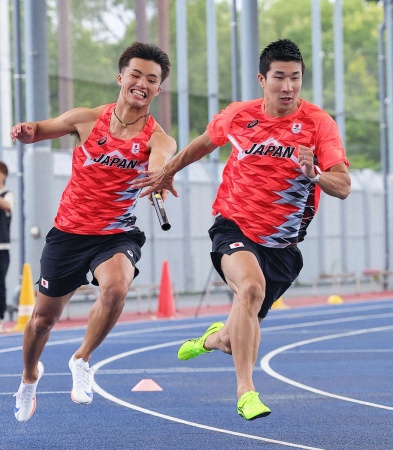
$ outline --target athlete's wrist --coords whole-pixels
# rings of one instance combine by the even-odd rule
[[[314,165],[314,173],[315,173],[314,177],[308,177],[311,182],[316,183],[318,182],[321,176],[322,172],[320,168],[316,165]]]
[[[166,176],[170,178],[174,178],[175,177],[171,175],[166,171],[165,164],[162,166],[162,171],[164,174]]]

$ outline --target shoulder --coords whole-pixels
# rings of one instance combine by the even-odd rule
[[[7,188],[4,188],[0,190],[0,197],[2,197],[8,204],[6,210],[12,211],[15,198],[13,192],[8,190]]]
[[[158,122],[155,122],[155,125],[154,130],[149,140],[150,147],[151,146],[155,145],[154,144],[159,142],[162,145],[164,142],[166,146],[170,146],[172,148],[176,149],[177,145],[175,139],[171,136],[165,132],[165,131],[162,127]]]
[[[319,120],[323,120],[334,121],[334,120],[330,114],[326,111],[317,105],[315,104],[302,99],[301,107],[300,108],[303,113],[312,117]]]
[[[260,109],[262,103],[262,99],[253,99],[255,100],[245,101],[233,102],[220,112],[220,114],[226,115],[234,117],[238,114],[246,112],[250,110],[256,109]]]

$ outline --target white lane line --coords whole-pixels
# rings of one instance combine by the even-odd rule
[[[40,396],[44,394],[46,395],[57,394],[55,395],[64,394],[70,395],[70,390],[66,390],[68,391],[38,391],[37,390],[36,395]],[[1,391],[0,396],[7,396],[12,395],[12,396],[16,393],[14,392],[2,392]]]
[[[385,304],[363,304],[359,306],[352,305],[346,306],[344,304],[336,306],[330,305],[329,306],[323,305],[318,305],[318,307],[322,307],[324,309],[317,309],[313,306],[305,307],[306,311],[297,307],[292,309],[292,308],[285,310],[272,310],[265,320],[267,322],[271,320],[280,320],[284,318],[310,317],[314,316],[333,315],[348,313],[355,313],[367,311],[384,310],[393,308],[393,302],[388,302]]]
[[[354,336],[369,333],[374,333],[393,330],[393,326],[387,326],[385,327],[379,327],[353,331],[334,334],[301,341],[278,348],[270,352],[261,359],[260,366],[269,375],[283,382],[305,390],[325,396],[359,404],[393,411],[393,407],[359,400],[352,398],[343,396],[313,388],[313,387],[297,382],[280,374],[272,369],[270,365],[271,359],[277,355],[291,349],[313,343],[327,340]]]
[[[235,372],[234,367],[221,367],[199,368],[170,367],[168,368],[156,368],[126,369],[116,369],[100,370],[100,375],[126,375],[149,374],[176,374],[191,373],[189,374],[198,373],[214,373]],[[51,373],[45,372],[45,377],[71,377],[71,372],[53,372]],[[6,374],[0,374],[0,378],[21,378],[21,373],[14,374],[10,373]],[[262,368],[256,367],[254,371],[262,372]]]
[[[205,326],[211,325],[211,321],[207,322],[199,322],[195,324],[174,325],[157,327],[151,327],[133,330],[126,331],[112,332],[108,335],[106,339],[111,338],[125,336],[135,335],[165,331],[198,328]],[[63,345],[67,344],[80,342],[83,340],[83,336],[75,338],[71,338],[49,341],[46,345],[46,347],[50,346]],[[0,353],[6,353],[18,351],[22,350],[22,346],[15,346],[17,347],[12,347],[0,349]],[[61,331],[66,332],[69,330],[65,329],[56,331]],[[180,343],[184,343],[183,339]]]
[[[119,359],[127,357],[135,354],[167,347],[178,345],[184,341],[178,341],[145,347],[122,353],[103,360],[92,366],[92,382],[94,391],[108,400],[125,407],[131,409],[150,415],[174,422],[206,430],[212,431],[244,438],[296,448],[307,450],[324,450],[321,448],[313,447],[282,441],[237,432],[225,429],[213,427],[163,414],[144,408],[138,406],[118,398],[109,393],[100,387],[96,381],[94,375],[101,367]]]
[[[393,317],[393,313],[385,314],[366,315],[335,319],[323,320],[276,326],[264,327],[260,328],[262,332],[288,330],[299,328],[312,327],[323,325],[352,322],[364,320],[377,319],[385,319],[389,317]],[[106,339],[126,336],[165,331],[172,331],[194,328],[200,328],[211,324],[211,322],[199,322],[195,324],[175,325],[156,327],[151,327],[135,330],[115,332],[111,332]],[[70,338],[52,341],[49,341],[46,345],[46,347],[50,346],[63,345],[71,343],[81,342],[83,340],[83,336],[75,338]],[[0,349],[0,354],[5,353],[22,350],[22,346]],[[182,339],[180,343],[185,342]]]
[[[266,331],[277,331],[282,330],[316,326],[334,324],[352,322],[364,320],[375,319],[384,319],[389,317],[393,317],[393,313],[385,314],[366,315],[335,319],[315,321],[313,322],[304,322],[295,324],[291,324],[279,326],[268,327],[264,328],[262,325],[261,331],[262,333]]]

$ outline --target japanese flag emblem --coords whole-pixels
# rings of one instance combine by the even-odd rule
[[[49,288],[49,284],[48,280],[47,280],[42,277],[41,280],[41,284],[44,288],[48,289]]]
[[[229,245],[230,249],[236,249],[234,248],[244,247],[244,244],[241,242],[236,242],[234,243],[233,243]]]

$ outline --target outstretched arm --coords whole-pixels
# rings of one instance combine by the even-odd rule
[[[174,196],[178,197],[178,194],[173,185],[173,179],[174,175],[185,167],[199,160],[211,152],[217,147],[211,140],[206,130],[204,133],[191,141],[188,145],[166,164],[154,170],[144,171],[140,171],[147,176],[145,178],[133,180],[132,185],[137,188],[146,187],[148,188],[141,194],[141,197],[148,195],[156,191],[167,190],[171,192]]]
[[[18,140],[23,143],[27,144],[49,139],[54,139],[69,134],[74,133],[78,134],[82,142],[86,139],[91,130],[91,124],[94,124],[102,107],[93,109],[85,108],[75,108],[68,111],[55,118],[45,120],[36,122],[24,122],[18,123],[11,128],[10,136],[13,141]]]

